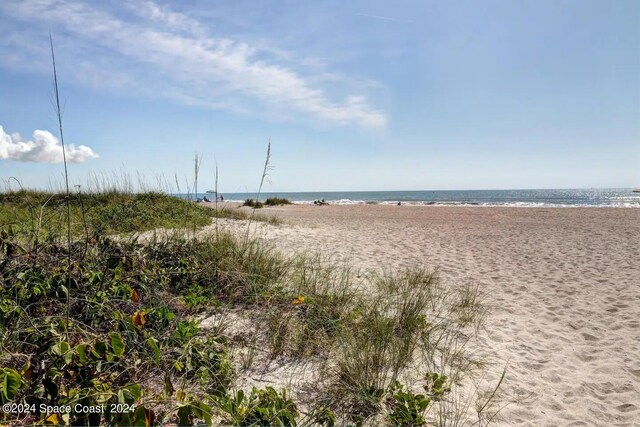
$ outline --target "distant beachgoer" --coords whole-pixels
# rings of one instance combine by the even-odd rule
[[[203,202],[210,202],[210,198],[209,200],[205,195],[203,198]]]
[[[220,201],[224,201],[224,199],[223,195],[220,195]]]
[[[397,206],[401,206],[401,202],[399,201],[398,200]]]

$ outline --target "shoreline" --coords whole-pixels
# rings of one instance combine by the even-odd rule
[[[591,188],[589,189],[531,189],[509,190],[465,190],[379,191],[273,192],[265,191],[260,194],[260,199],[287,199],[296,204],[314,204],[314,201],[323,200],[332,205],[395,205],[399,203],[416,206],[478,206],[551,207],[619,207],[640,208],[640,194],[636,193],[630,188]],[[224,193],[226,199],[242,203],[247,199],[255,199],[256,193]]]
[[[474,203],[452,202],[408,202],[402,201],[400,206],[397,201],[393,202],[381,201],[383,202],[349,202],[341,203],[338,201],[327,201],[328,205],[324,205],[321,207],[332,206],[387,206],[392,207],[396,206],[425,208],[432,207],[436,208],[445,207],[488,208],[506,208],[529,209],[544,209],[548,208],[559,209],[587,209],[591,208],[602,209],[640,209],[640,203],[626,206],[602,205],[559,204],[533,204],[525,202],[517,202],[513,204],[492,204]],[[310,206],[319,207],[312,201],[291,201],[290,206]],[[244,201],[231,199],[220,203],[225,203],[241,207]],[[216,202],[205,202],[205,205],[213,207]],[[264,208],[271,209],[278,206],[265,206]]]

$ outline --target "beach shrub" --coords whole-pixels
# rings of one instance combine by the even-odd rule
[[[246,199],[243,204],[242,206],[247,206],[252,208],[257,209],[264,207],[264,203],[257,200],[251,199]]]
[[[285,198],[267,198],[264,203],[267,207],[268,206],[287,205],[292,203],[287,199]]]
[[[396,381],[391,388],[389,397],[385,402],[389,412],[386,418],[390,426],[426,426],[426,421],[425,414],[431,401],[424,394],[415,394],[409,391],[405,391],[403,385]]]
[[[296,405],[291,399],[287,398],[284,388],[279,393],[273,387],[267,387],[264,389],[258,389],[253,387],[250,393],[246,394],[243,390],[239,390],[232,394],[225,393],[215,397],[216,405],[228,425],[237,426],[249,426],[253,425],[276,426],[297,426],[296,418],[298,413]]]
[[[448,385],[448,377],[435,373],[427,373],[424,378],[426,382],[424,386],[425,394],[418,394],[406,389],[401,383],[397,381],[392,384],[389,390],[388,396],[385,402],[388,412],[386,419],[390,426],[426,426],[426,415],[431,405],[435,402],[442,400],[445,394],[451,391]]]

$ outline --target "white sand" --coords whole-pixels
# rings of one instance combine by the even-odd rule
[[[573,209],[362,206],[297,206],[262,209],[261,215],[273,214],[284,218],[286,225],[274,226],[258,223],[253,226],[255,234],[287,251],[321,251],[338,259],[346,259],[363,269],[388,269],[420,264],[438,267],[447,282],[473,281],[489,292],[493,307],[486,329],[481,335],[479,346],[488,348],[497,362],[490,370],[489,380],[497,381],[503,367],[508,364],[507,376],[501,389],[500,403],[508,405],[501,411],[497,425],[556,426],[603,425],[640,426],[640,209],[579,208]],[[244,224],[223,220],[226,228],[244,231]]]

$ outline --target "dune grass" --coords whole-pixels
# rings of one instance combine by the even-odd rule
[[[146,193],[136,194],[117,192],[87,194],[77,193],[70,196],[72,235],[77,236],[87,233],[123,233],[143,231],[158,228],[176,228],[194,224],[199,227],[209,224],[213,215],[213,210],[194,205],[174,197],[159,193]],[[66,206],[66,195],[23,190],[9,193],[0,193],[0,228],[12,227],[26,231],[33,231],[39,228],[46,234],[57,232],[66,221],[66,211],[61,209]]]
[[[132,193],[115,191],[91,193],[74,193],[70,195],[71,229],[73,237],[101,234],[135,233],[160,228],[199,228],[210,224],[213,218],[227,218],[237,220],[249,220],[249,214],[241,210],[233,208],[215,208],[192,203],[188,201],[159,192]],[[53,239],[66,231],[67,215],[66,194],[27,190],[0,192],[0,230],[12,228],[17,235],[25,236],[30,235],[45,241]],[[277,218],[263,215],[255,215],[255,220],[277,225],[282,222]]]

